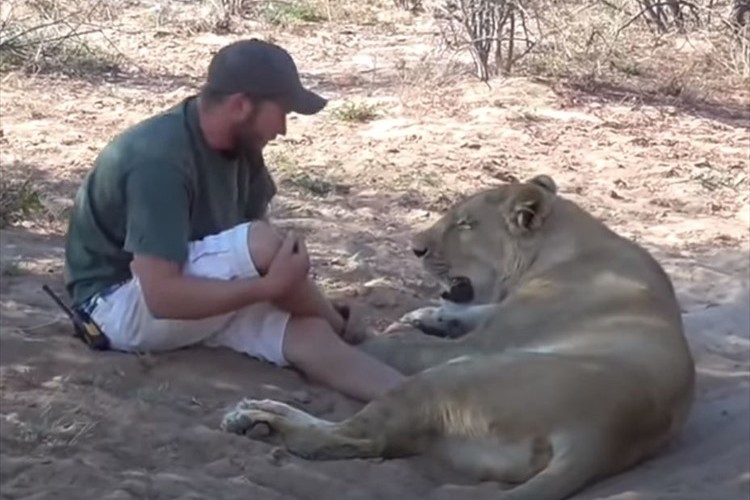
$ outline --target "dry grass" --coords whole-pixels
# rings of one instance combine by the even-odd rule
[[[5,228],[34,216],[43,209],[39,194],[35,188],[31,179],[18,180],[6,175],[7,171],[0,174],[0,228]]]
[[[40,415],[25,421],[19,420],[17,416],[12,414],[6,417],[6,425],[11,425],[15,427],[16,431],[15,435],[17,440],[30,446],[37,446],[48,449],[53,448],[68,448],[87,435],[96,427],[98,422],[83,418],[79,414],[81,408],[75,408],[63,410],[57,409],[51,404],[46,404],[42,409]]]
[[[355,122],[364,123],[372,120],[378,118],[379,114],[376,105],[363,102],[360,103],[348,101],[332,110],[333,116],[340,120],[347,122]]]

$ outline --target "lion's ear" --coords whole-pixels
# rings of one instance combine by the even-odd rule
[[[529,180],[528,183],[537,185],[545,189],[553,194],[557,194],[557,186],[553,178],[547,175],[542,174],[534,177]]]
[[[540,188],[535,182],[521,187],[514,196],[512,196],[509,203],[507,216],[510,227],[520,233],[525,233],[533,231],[537,229],[541,226],[549,211],[553,196],[545,187]]]

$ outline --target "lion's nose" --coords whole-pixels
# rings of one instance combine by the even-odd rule
[[[420,258],[424,257],[427,253],[427,249],[425,249],[413,247],[412,250],[416,257]]]

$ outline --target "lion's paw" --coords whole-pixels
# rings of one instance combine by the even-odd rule
[[[415,328],[426,334],[441,337],[454,337],[463,333],[460,322],[447,316],[443,307],[434,307],[430,306],[417,309],[403,315],[396,323],[396,325],[407,325]]]
[[[264,423],[272,427],[275,421],[286,416],[290,408],[286,404],[270,400],[262,400],[244,399],[236,405],[234,409],[225,414],[219,427],[226,432],[238,434],[244,434],[260,423]]]
[[[271,414],[282,417],[288,416],[296,411],[294,408],[285,403],[269,399],[262,400],[250,400],[247,404],[247,409],[265,412]]]
[[[259,424],[266,424],[270,429],[278,431],[293,427],[315,424],[319,421],[310,414],[282,402],[267,399],[263,400],[244,399],[235,406],[234,410],[227,412],[224,416],[220,425],[221,429],[227,432],[238,434],[245,434]]]
[[[220,426],[220,429],[225,432],[242,435],[253,428],[258,422],[255,421],[251,412],[247,410],[235,409],[228,412],[223,416]]]

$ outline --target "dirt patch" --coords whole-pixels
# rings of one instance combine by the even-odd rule
[[[287,10],[281,24],[246,24],[244,34],[271,37],[289,48],[300,63],[306,81],[332,99],[328,110],[314,117],[291,117],[288,135],[269,147],[268,162],[282,189],[272,213],[280,225],[300,229],[308,238],[317,280],[335,297],[355,297],[367,307],[371,323],[380,328],[434,294],[435,288],[408,253],[409,233],[473,189],[541,173],[552,174],[563,192],[616,229],[651,249],[673,277],[684,309],[687,332],[699,367],[699,393],[694,412],[682,437],[657,459],[581,494],[578,499],[745,499],[750,492],[750,262],[750,143],[746,93],[728,95],[721,108],[691,105],[622,87],[579,85],[517,77],[478,82],[467,76],[460,61],[439,65],[432,50],[436,33],[427,18],[404,16],[381,7],[335,12],[335,23],[299,20]],[[328,390],[308,383],[292,370],[277,369],[224,350],[190,349],[165,355],[140,357],[116,353],[92,353],[70,337],[71,329],[40,287],[45,283],[61,293],[64,222],[75,191],[100,148],[118,131],[196,91],[211,52],[239,35],[202,32],[187,21],[201,17],[181,3],[171,13],[131,1],[116,18],[119,31],[107,34],[122,55],[115,70],[89,77],[17,71],[2,74],[2,178],[32,179],[36,214],[2,231],[0,249],[0,390],[0,477],[2,498],[193,499],[329,499],[423,498],[449,477],[424,460],[309,462],[288,456],[268,444],[223,434],[217,429],[222,413],[242,397],[271,397],[300,406],[317,415],[338,420],[356,410],[358,405]],[[480,484],[470,498],[497,498],[492,488]]]

